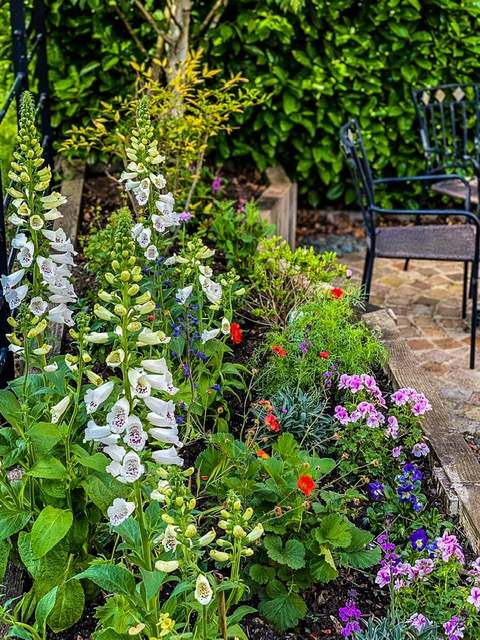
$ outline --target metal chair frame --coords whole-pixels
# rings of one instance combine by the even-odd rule
[[[440,174],[373,179],[370,167],[357,120],[353,118],[340,129],[340,141],[350,169],[363,217],[364,226],[367,236],[367,251],[362,281],[366,301],[369,300],[375,257],[404,258],[413,259],[459,261],[467,265],[472,262],[471,290],[472,304],[470,368],[475,367],[475,346],[477,318],[478,286],[478,272],[480,252],[480,222],[478,217],[468,209],[470,205],[470,186],[468,180],[462,176],[447,174]],[[379,253],[377,246],[377,238],[379,231],[376,218],[378,214],[387,215],[408,215],[438,217],[444,217],[453,215],[461,217],[472,226],[461,224],[449,226],[451,238],[456,231],[467,232],[468,240],[473,242],[472,251],[467,251],[467,247],[463,248],[464,254],[448,254],[449,247],[442,247],[443,251],[436,255],[420,243],[415,248],[411,255],[406,255],[401,246],[389,245],[387,250],[384,245]],[[466,210],[444,210],[419,208],[415,210],[393,209],[385,209],[377,205],[375,198],[375,186],[381,184],[393,184],[415,182],[426,184],[433,181],[449,180],[453,177],[460,179],[466,186]],[[422,225],[412,227],[402,227],[407,246],[413,247],[422,226],[422,233],[427,233],[430,240],[435,240],[435,236],[442,227],[438,225]],[[466,317],[467,285],[467,269],[464,273],[462,307],[462,317]],[[390,229],[398,231],[398,227],[381,228],[382,240],[394,234]]]

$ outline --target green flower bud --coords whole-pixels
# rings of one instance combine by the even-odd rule
[[[193,467],[189,467],[189,468],[183,471],[182,474],[185,477],[190,477],[195,472],[195,468]]]
[[[233,529],[233,535],[238,538],[243,538],[247,536],[246,531],[239,525],[235,525],[235,526]]]
[[[130,322],[127,326],[127,330],[131,332],[135,332],[139,331],[142,327],[142,324],[138,321],[132,321],[134,322]]]
[[[185,501],[183,497],[181,496],[177,496],[175,500],[175,504],[179,507],[182,507],[185,503]]]
[[[197,527],[193,524],[189,524],[186,529],[185,531],[185,535],[187,538],[191,538],[195,536],[197,533]]]
[[[164,513],[161,517],[163,521],[167,524],[175,524],[175,520],[169,515]]]
[[[213,529],[201,537],[199,538],[198,542],[200,546],[205,546],[211,543],[215,539],[216,535],[215,531]]]
[[[250,520],[253,515],[253,509],[250,507],[248,507],[245,511],[243,515],[244,520],[247,522]]]
[[[123,317],[128,314],[127,310],[124,305],[120,304],[116,304],[114,308],[114,310],[115,314],[121,317]]]
[[[242,552],[241,552],[243,556],[248,557],[253,555],[254,554],[254,550],[248,547],[244,549],[243,548]]]
[[[226,530],[228,526],[229,526],[227,521],[223,520],[220,520],[218,523],[218,527],[224,530]]]
[[[219,562],[226,562],[229,560],[230,556],[228,553],[216,550],[211,550],[210,553],[211,558]]]
[[[122,271],[121,276],[120,276],[122,281],[124,282],[128,282],[131,278],[131,274],[127,271]]]
[[[112,268],[117,271],[120,267],[120,263],[116,259],[112,261]]]
[[[112,273],[108,272],[104,275],[105,279],[109,284],[113,284],[114,280],[114,276]]]
[[[195,509],[196,504],[196,500],[195,498],[191,498],[188,504],[190,510],[191,510]]]
[[[131,296],[135,296],[138,292],[140,289],[139,285],[135,283],[136,284],[132,284],[128,290],[128,294]]]

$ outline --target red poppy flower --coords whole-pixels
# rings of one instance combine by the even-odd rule
[[[344,293],[342,289],[340,288],[332,288],[331,290],[331,294],[333,298],[339,299],[343,297]]]
[[[278,355],[282,357],[284,357],[288,354],[287,353],[281,346],[271,346],[271,349]]]
[[[330,356],[329,352],[327,352],[321,351],[319,354],[320,357],[326,359],[328,359]]]
[[[309,497],[311,492],[315,489],[315,484],[311,477],[305,475],[301,475],[297,483],[298,488],[304,493],[306,497]]]
[[[272,431],[277,432],[280,430],[280,426],[277,421],[275,415],[271,413],[269,413],[265,418],[264,420],[265,424],[269,426]]]
[[[147,316],[149,317],[147,318],[149,322],[154,322],[154,318],[155,319],[153,315],[149,315],[151,316]]]
[[[270,457],[263,449],[258,449],[256,456],[265,459],[271,458]]]
[[[241,344],[242,334],[239,323],[232,323],[230,326],[230,331],[231,337],[234,343],[237,344]]]

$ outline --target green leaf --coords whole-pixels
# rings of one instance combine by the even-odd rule
[[[111,592],[131,598],[132,594],[134,593],[136,584],[133,576],[123,565],[94,565],[88,568],[83,572],[74,577],[78,580],[85,578],[89,579],[107,592]]]
[[[35,613],[35,617],[36,623],[42,631],[45,629],[47,619],[51,612],[55,604],[58,588],[58,586],[54,586],[38,603]]]
[[[11,627],[7,636],[8,637],[16,638],[22,640],[32,640],[32,637],[30,633],[29,633],[24,629],[15,624]]]
[[[283,107],[285,114],[289,115],[300,110],[301,104],[297,98],[291,94],[286,91],[283,95]]]
[[[317,541],[321,544],[329,543],[334,547],[348,547],[350,544],[352,539],[352,535],[350,531],[351,525],[341,516],[337,514],[330,514],[322,519],[319,527],[314,530],[314,534]]]
[[[2,582],[7,568],[9,556],[12,547],[10,543],[5,540],[1,540],[0,543],[0,583]]]
[[[258,612],[256,611],[258,610],[250,606],[245,605],[241,605],[230,615],[227,618],[227,625],[229,626],[234,625],[238,623],[247,615]]]
[[[242,628],[237,624],[231,626],[229,625],[227,628],[227,638],[234,638],[240,640],[249,640]]]
[[[83,613],[85,602],[85,596],[82,585],[78,581],[71,579],[60,585],[57,592],[55,605],[48,620],[49,625],[54,632],[60,632],[73,626],[81,617]]]
[[[46,454],[60,441],[61,437],[59,430],[58,425],[44,422],[35,423],[26,433],[26,434],[32,443],[37,453],[41,456]]]
[[[40,458],[36,461],[33,467],[28,471],[27,475],[37,478],[60,480],[66,476],[66,470],[63,464],[59,460],[52,456],[47,456],[49,457]]]
[[[32,513],[18,510],[9,510],[4,508],[0,508],[0,540],[5,540],[25,527],[31,518]]]
[[[100,452],[90,455],[84,448],[77,444],[72,445],[72,452],[78,457],[78,462],[84,467],[93,469],[101,473],[105,472],[106,467],[109,463],[109,458],[104,454]]]
[[[0,414],[12,427],[16,427],[22,424],[22,413],[19,401],[12,391],[5,389],[0,389]]]
[[[284,585],[275,579],[266,587],[266,594],[261,595],[262,601],[259,607],[260,614],[265,617],[267,621],[274,630],[282,632],[289,628],[296,626],[299,620],[305,617],[307,610],[306,604],[300,596],[294,593],[288,593]]]
[[[104,474],[100,477],[96,475],[90,474],[81,483],[91,501],[105,514],[109,506],[113,504],[114,499],[120,497],[125,497],[128,490],[123,484],[119,482],[109,474]]]
[[[282,539],[278,536],[268,534],[264,540],[264,546],[267,551],[268,556],[273,560],[281,564],[285,564],[293,569],[299,569],[305,566],[305,549],[303,544],[298,540],[291,538],[287,541],[284,548],[282,548]]]
[[[73,523],[73,515],[70,511],[66,511],[49,506],[46,506],[39,515],[32,528],[31,535],[31,541],[33,554],[38,559],[42,557],[56,545],[61,540],[65,537]]]
[[[132,550],[137,550],[141,545],[141,535],[140,526],[138,522],[135,518],[127,518],[124,522],[114,528],[115,532],[119,534],[125,542],[129,545]]]
[[[376,547],[373,549],[358,551],[350,553],[344,552],[340,552],[336,554],[339,563],[344,566],[348,566],[357,569],[364,569],[379,564],[381,560],[381,551],[380,547]]]
[[[327,562],[324,558],[315,561],[309,565],[310,572],[313,578],[318,581],[323,582],[328,582],[337,578],[338,574],[338,571],[330,565]]]
[[[167,575],[166,573],[158,571],[154,571],[152,572],[140,567],[140,572],[142,576],[144,588],[145,588],[145,595],[147,602],[151,600],[158,592],[160,588],[164,582]]]
[[[275,578],[276,572],[275,568],[262,565],[258,564],[250,565],[249,572],[250,578],[256,582],[260,584],[265,584],[271,581]]]

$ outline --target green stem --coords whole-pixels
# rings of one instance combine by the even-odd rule
[[[208,606],[203,604],[202,609],[202,632],[203,640],[209,640],[208,637],[208,621],[207,612]]]
[[[140,481],[137,480],[134,484],[135,492],[135,497],[137,509],[137,514],[141,535],[142,542],[143,560],[147,570],[152,571],[153,569],[151,551],[150,544],[145,525],[143,506],[143,501]]]

